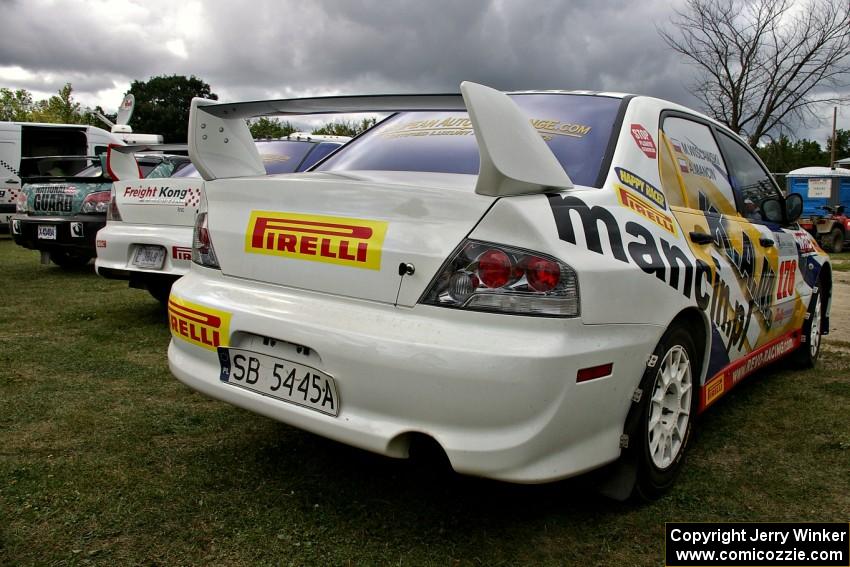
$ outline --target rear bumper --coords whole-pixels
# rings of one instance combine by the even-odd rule
[[[9,204],[0,204],[0,226],[4,227],[8,227],[10,224],[9,218],[15,213],[16,209],[16,205],[13,203]]]
[[[66,217],[42,216],[32,216],[17,214],[12,216],[10,231],[16,243],[26,248],[43,251],[65,251],[95,257],[95,237],[97,233],[105,224],[105,215],[77,215]],[[56,239],[38,239],[38,226],[56,226]]]
[[[340,298],[226,277],[217,271],[194,267],[190,273],[175,284],[172,296],[229,314],[229,328],[222,332],[222,345],[253,350],[315,367],[335,378],[340,400],[340,415],[332,417],[221,382],[217,352],[185,341],[175,332],[168,351],[171,371],[185,384],[203,393],[257,413],[354,446],[395,457],[407,456],[407,433],[427,433],[443,447],[455,471],[515,482],[546,482],[578,474],[615,460],[620,454],[619,441],[634,389],[643,374],[646,360],[664,330],[650,325],[585,325],[576,319],[535,318],[460,311],[420,305],[410,308]],[[609,376],[580,383],[576,381],[577,370],[613,362],[613,372]],[[276,346],[263,345],[259,337],[276,339]]]
[[[154,278],[161,277],[173,280],[186,274],[191,264],[192,227],[178,226],[142,225],[111,221],[97,234],[97,259],[95,265],[97,273],[104,277],[115,279]],[[138,248],[144,245],[162,246],[166,251],[164,264],[161,270],[141,268],[133,265],[133,259]]]

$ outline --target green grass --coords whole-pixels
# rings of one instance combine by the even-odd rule
[[[850,271],[850,252],[843,252],[839,253],[830,253],[829,255],[832,262],[833,269],[837,271]]]
[[[830,345],[817,371],[795,372],[773,369],[746,381],[703,416],[680,480],[669,496],[650,505],[618,504],[595,494],[584,478],[543,486],[517,486],[444,473],[352,449],[201,396],[178,383],[167,370],[166,352],[169,336],[162,311],[146,293],[96,277],[91,270],[69,272],[39,264],[36,254],[0,237],[0,279],[5,298],[0,315],[0,565],[264,564],[297,565],[661,565],[665,521],[847,521],[850,515],[850,344]]]

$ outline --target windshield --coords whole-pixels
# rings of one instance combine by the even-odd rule
[[[291,173],[305,170],[336,149],[342,143],[334,142],[323,142],[319,143],[311,141],[286,140],[255,141],[256,146],[264,165],[267,174]],[[172,177],[201,177],[194,165],[188,165],[175,173]]]
[[[479,155],[469,118],[465,112],[407,112],[393,116],[350,143],[317,167],[318,171],[385,170],[477,174],[479,169]],[[587,186],[596,185],[622,99],[596,96],[546,93],[515,95],[511,97],[524,112],[551,149],[574,183]]]

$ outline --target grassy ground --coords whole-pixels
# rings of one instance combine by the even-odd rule
[[[797,372],[774,369],[749,379],[704,415],[680,481],[669,496],[651,505],[616,504],[588,490],[586,478],[544,486],[517,486],[446,474],[348,448],[195,394],[169,375],[165,353],[169,338],[163,314],[147,293],[97,278],[90,269],[71,273],[38,264],[37,254],[18,248],[4,236],[0,238],[0,279],[5,298],[0,314],[0,564],[41,565],[229,564],[336,565],[662,565],[664,521],[847,521],[850,516],[850,344],[829,344],[817,371]]]
[[[830,257],[833,263],[833,269],[837,271],[850,271],[850,252],[844,252],[840,253],[830,253]]]

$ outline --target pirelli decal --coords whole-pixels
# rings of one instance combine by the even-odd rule
[[[622,186],[617,186],[617,194],[620,204],[630,209],[671,233],[677,235],[676,225],[670,216],[661,212],[651,204],[634,194]]]
[[[227,346],[229,332],[230,314],[225,312],[189,302],[171,295],[168,302],[168,312],[170,329],[173,336],[206,349],[214,351],[220,346]]]
[[[366,269],[379,270],[381,266],[381,254],[388,223],[381,221],[279,212],[253,211],[248,224],[245,243],[245,252],[255,254],[264,254]]]
[[[700,410],[702,411],[730,390],[746,377],[758,369],[778,360],[800,346],[802,342],[800,329],[792,332],[775,339],[725,367],[707,382],[702,388]]]

